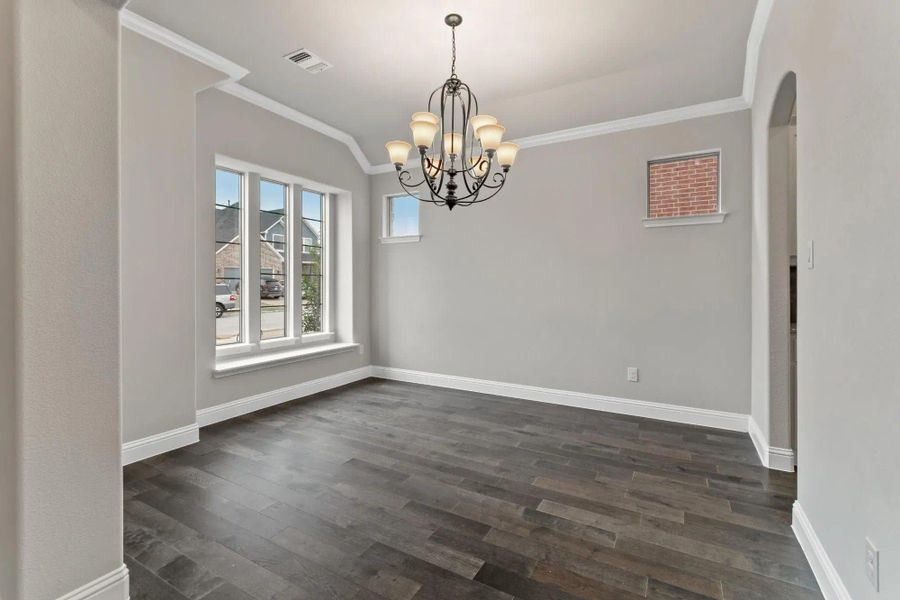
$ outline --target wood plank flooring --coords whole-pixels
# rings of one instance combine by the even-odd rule
[[[471,393],[373,379],[202,429],[199,443],[125,468],[125,553],[131,576],[131,599],[199,599],[510,600],[637,600],[805,600],[822,598],[807,562],[789,527],[796,477],[761,468],[748,435]]]

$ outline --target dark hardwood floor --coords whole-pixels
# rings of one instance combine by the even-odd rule
[[[531,402],[379,380],[370,380],[203,429],[200,443],[125,468],[125,553],[131,576],[131,599],[282,599],[619,599],[820,600],[817,584],[789,527],[796,477],[762,468],[747,435]]]

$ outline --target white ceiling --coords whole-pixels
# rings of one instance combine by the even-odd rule
[[[742,95],[746,43],[757,0],[426,0],[254,0],[132,0],[127,8],[250,70],[240,84],[353,135],[372,164],[386,163],[385,140],[409,138],[408,119],[413,111],[426,110],[429,93],[447,78],[450,68],[450,31],[442,19],[449,12],[459,12],[465,21],[457,30],[457,73],[478,95],[480,112],[496,115],[508,129],[507,138],[511,139]],[[335,66],[330,70],[313,76],[281,57],[301,47],[310,49]]]

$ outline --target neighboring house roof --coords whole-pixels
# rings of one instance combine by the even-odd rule
[[[229,243],[233,242],[239,237],[233,233],[239,230],[240,210],[218,209],[215,211],[216,227],[216,249],[217,253]],[[279,223],[283,223],[284,215],[271,212],[260,212],[260,231],[267,232]],[[312,238],[315,244],[319,244],[317,233],[303,221],[302,238]]]

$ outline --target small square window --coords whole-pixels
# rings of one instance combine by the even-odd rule
[[[719,214],[721,210],[720,201],[720,152],[714,151],[671,157],[649,161],[647,171],[647,191],[648,195],[647,212],[648,219],[664,219],[696,217]]]
[[[385,203],[383,239],[389,240],[417,241],[420,235],[419,222],[419,202],[418,197],[411,195],[386,196]]]

